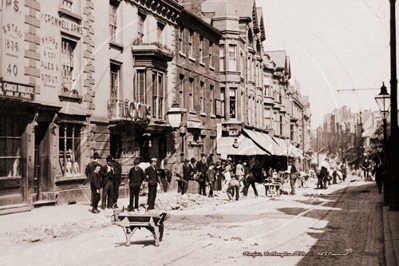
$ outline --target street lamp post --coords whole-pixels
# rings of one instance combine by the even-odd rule
[[[384,174],[383,178],[384,200],[384,204],[386,207],[389,203],[389,186],[388,177],[386,172],[387,170],[387,157],[386,153],[387,149],[387,129],[386,122],[390,107],[390,96],[385,85],[383,84],[380,92],[375,98],[375,99],[380,110],[381,115],[383,120],[384,144],[384,159],[383,157],[384,163]]]

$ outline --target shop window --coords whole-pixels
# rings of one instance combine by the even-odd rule
[[[236,71],[236,47],[237,46],[229,44],[229,70],[232,71]]]
[[[194,31],[190,30],[189,41],[189,56],[193,58],[194,54],[193,56],[193,47],[194,43],[192,42],[194,42],[193,37],[194,39]]]
[[[164,84],[163,77],[164,77],[162,73],[154,72],[153,71],[152,84],[153,89],[152,91],[153,99],[152,106],[153,114],[153,118],[160,119],[164,119]]]
[[[110,11],[110,15],[109,19],[110,21],[110,33],[111,41],[117,42],[116,36],[117,36],[118,17],[117,14],[118,9],[119,5],[119,1],[114,0],[110,0],[110,7],[109,5]]]
[[[194,80],[195,79],[191,78],[189,80],[189,98],[190,110],[194,110],[194,86],[193,82],[194,84]]]
[[[224,62],[225,58],[224,45],[220,45],[219,53],[220,63],[220,71],[224,71],[225,69]]]
[[[61,7],[72,12],[73,2],[73,0],[62,0],[62,2]]]
[[[59,128],[59,158],[60,168],[63,176],[66,177],[72,176],[80,174],[80,162],[81,156],[80,143],[81,145],[80,133],[81,129],[79,125],[69,124],[61,124]]]
[[[140,13],[138,13],[138,33],[137,40],[138,44],[142,44],[144,42],[145,28],[145,24],[146,16],[144,14]]]
[[[63,38],[62,41],[61,54],[62,76],[62,92],[71,92],[73,88],[74,74],[74,51],[76,46],[76,42],[66,39]]]
[[[146,71],[143,69],[139,69],[141,70],[137,70],[137,74],[136,76],[137,82],[136,80],[137,84],[134,88],[133,95],[134,93],[134,101],[139,103],[146,104],[147,104],[146,95]]]
[[[236,93],[237,89],[235,88],[230,88],[230,95],[229,93],[230,99],[230,118],[235,119],[236,119],[237,106],[236,101],[237,97]]]
[[[165,25],[161,23],[158,22],[157,25],[157,42],[160,44],[164,44],[163,41],[163,32]]]
[[[26,123],[19,118],[10,116],[4,116],[0,118],[1,125],[3,125],[0,129],[0,177],[12,177],[21,176],[21,169],[20,165],[21,155],[21,136],[24,130],[23,125]]]

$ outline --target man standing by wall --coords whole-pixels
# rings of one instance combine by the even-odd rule
[[[139,166],[140,160],[136,157],[134,161],[134,166],[130,169],[129,174],[129,185],[130,189],[129,202],[128,211],[133,211],[134,209],[138,209],[139,205],[139,196],[141,185],[145,178],[145,174],[143,169]],[[134,206],[133,203],[133,199],[134,201]]]
[[[102,200],[101,208],[104,209],[107,207],[112,209],[113,203],[113,185],[114,175],[115,173],[112,165],[113,157],[109,155],[106,160],[107,164],[103,166],[101,170],[102,184],[103,190],[102,197],[101,202]]]
[[[117,201],[119,197],[119,188],[121,183],[122,167],[120,163],[118,162],[119,158],[120,157],[115,157],[115,158],[112,165],[114,169],[113,189],[113,203],[115,206],[113,207],[117,207],[118,206],[114,204],[118,202]]]
[[[93,172],[94,174],[95,166],[100,163],[98,163],[99,155],[96,151],[93,155],[93,161],[89,163],[86,167],[85,172],[85,174],[87,178],[83,183],[83,185],[87,185],[85,184],[90,183],[91,192],[92,190],[93,192],[93,187],[92,182],[93,182],[92,178]],[[90,197],[91,205],[93,205],[93,193],[91,193],[91,199]]]
[[[148,183],[148,198],[147,200],[148,210],[150,210],[154,209],[157,191],[158,177],[156,167],[157,163],[157,159],[152,157],[151,161],[151,165],[147,168],[145,172]]]

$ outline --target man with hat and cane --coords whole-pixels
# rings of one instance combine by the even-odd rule
[[[158,178],[156,167],[157,163],[157,159],[152,157],[151,161],[151,165],[147,168],[145,172],[147,181],[148,181],[148,198],[147,200],[148,210],[150,210],[154,209],[157,191],[157,185],[159,181]]]

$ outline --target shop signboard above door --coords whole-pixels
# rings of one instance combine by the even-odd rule
[[[33,100],[34,98],[34,94],[35,88],[32,86],[28,86],[20,84],[8,82],[0,82],[0,98],[4,97],[25,100]]]

